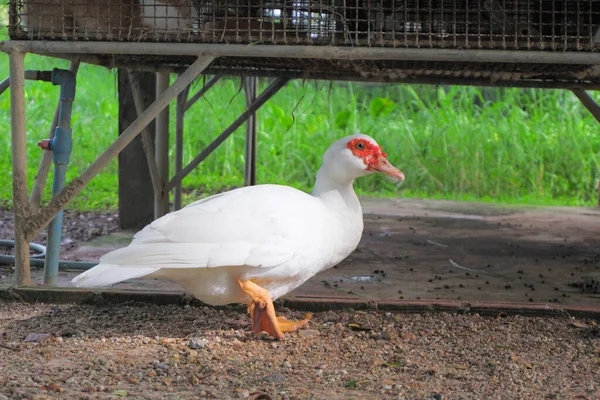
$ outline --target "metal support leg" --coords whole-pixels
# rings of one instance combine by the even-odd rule
[[[58,124],[56,128],[54,137],[51,140],[42,142],[47,144],[42,146],[52,151],[53,161],[55,165],[54,177],[52,191],[53,196],[58,195],[65,185],[66,172],[70,157],[72,146],[72,132],[70,127],[73,101],[75,96],[75,90],[76,82],[74,73],[68,70],[63,70],[55,69],[52,74],[52,85],[61,85],[60,96]],[[63,219],[63,211],[61,210],[51,222],[48,228],[48,235],[47,250],[44,269],[44,285],[55,285],[57,280]]]
[[[30,240],[70,201],[122,150],[140,133],[142,129],[150,123],[161,110],[165,107],[201,73],[207,68],[215,57],[199,57],[161,96],[140,115],[138,119],[129,126],[79,177],[74,179],[38,213],[29,219],[27,228],[24,233],[26,238]],[[13,155],[15,150],[13,147]],[[25,198],[27,197],[25,190]]]
[[[33,212],[36,212],[40,205],[45,187],[53,156],[51,152],[43,152],[42,158],[39,165],[38,172],[35,178],[34,185],[29,199],[29,203]],[[51,125],[48,137],[51,141],[54,137],[56,128],[58,124],[59,113],[61,105],[60,100],[55,111],[54,117]],[[80,64],[79,61],[73,61],[69,63],[68,69],[76,76]]]
[[[179,174],[183,167],[183,153],[184,131],[184,120],[189,89],[189,86],[181,92],[177,97],[176,110],[176,127],[175,150],[175,174]],[[180,179],[175,186],[174,191],[174,210],[179,210],[182,206],[182,184]]]
[[[256,184],[256,148],[257,144],[256,117],[256,112],[252,113],[246,122],[246,136],[245,159],[245,186],[251,186]],[[246,99],[246,106],[250,107],[257,97],[258,81],[258,77],[243,77]]]
[[[594,117],[600,123],[600,107],[595,101],[585,90],[581,89],[572,89],[572,91],[586,108]],[[597,206],[600,207],[600,185],[598,185],[597,192]]]
[[[156,116],[156,160],[162,184],[161,187],[165,187],[169,176],[169,159],[168,155],[169,151],[169,107],[167,106]],[[160,201],[155,203],[155,219],[159,218],[169,212],[169,192],[163,190],[160,196]],[[156,93],[158,98],[164,91],[168,89],[170,76],[169,72],[159,72],[156,74],[157,78]]]
[[[224,131],[199,154],[179,173],[174,176],[169,182],[167,186],[167,191],[170,191],[174,187],[177,182],[182,180],[186,176],[201,162],[207,157],[225,140],[254,113],[280,90],[289,80],[288,78],[278,78],[272,82],[248,108]]]
[[[27,285],[31,284],[30,277],[29,239],[27,237],[25,223],[31,212],[28,201],[28,195],[26,161],[26,129],[25,125],[24,66],[24,53],[18,52],[10,52],[9,57],[10,79],[11,124],[13,191],[13,205],[15,225],[15,237],[16,279],[17,285]]]

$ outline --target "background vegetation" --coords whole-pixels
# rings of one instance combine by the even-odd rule
[[[570,92],[553,90],[486,89],[485,94],[478,88],[356,84],[307,81],[292,81],[258,112],[258,182],[290,185],[310,191],[323,152],[331,142],[342,136],[359,131],[372,135],[389,155],[389,159],[406,174],[407,180],[400,188],[383,178],[369,177],[356,183],[359,193],[382,196],[460,199],[537,204],[590,205],[595,204],[600,144],[598,124]],[[68,179],[78,175],[117,137],[117,100],[116,73],[99,67],[83,65],[80,70],[72,123],[74,143]],[[189,161],[242,112],[245,102],[238,78],[222,81],[189,111],[186,117],[185,162]],[[184,180],[188,201],[243,182],[244,126]],[[34,179],[41,151],[35,144],[46,137],[58,97],[58,89],[47,83],[26,82],[28,173],[30,181]],[[70,206],[81,209],[117,208],[117,164],[114,160]],[[4,150],[0,159],[0,203],[9,207],[12,192],[11,179],[9,92],[0,95],[0,145]],[[67,66],[66,62],[30,55],[26,59],[26,69],[48,69]],[[8,77],[8,56],[0,54],[0,77]],[[0,38],[6,38],[6,31],[1,31]],[[192,92],[202,85],[199,80]]]

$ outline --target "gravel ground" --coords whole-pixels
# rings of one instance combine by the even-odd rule
[[[0,398],[37,399],[108,399],[112,398],[161,399],[235,398],[270,399],[600,399],[600,331],[593,321],[577,321],[567,318],[483,317],[476,315],[444,314],[403,314],[345,311],[315,313],[309,326],[278,342],[263,338],[253,338],[249,333],[249,321],[242,308],[217,308],[185,306],[160,306],[147,304],[93,305],[57,305],[4,303],[0,309]],[[278,310],[289,318],[300,318],[300,312]]]
[[[79,244],[113,232],[119,230],[118,219],[118,214],[115,212],[82,212],[69,210],[65,210],[64,214],[62,236],[62,249],[69,249]],[[14,237],[14,224],[12,210],[0,209],[0,239],[8,239],[12,240]],[[47,238],[46,230],[44,229],[34,238],[33,242],[45,245]],[[1,247],[0,251],[4,251]]]

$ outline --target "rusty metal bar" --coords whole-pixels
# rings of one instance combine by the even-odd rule
[[[171,190],[175,186],[177,182],[182,180],[186,176],[201,162],[208,156],[226,139],[254,113],[281,89],[289,80],[285,78],[278,78],[272,82],[250,106],[227,128],[211,143],[197,156],[178,174],[175,175],[169,182],[167,186],[167,190]]]
[[[176,123],[175,146],[175,173],[176,175],[180,173],[183,167],[183,153],[184,131],[185,113],[186,111],[187,101],[190,85],[177,96],[176,111]],[[179,210],[182,206],[182,183],[180,179],[176,184],[174,190],[174,210]],[[205,88],[203,87],[200,91],[201,91]]]
[[[331,59],[352,60],[391,60],[467,62],[516,63],[564,64],[582,64],[593,65],[600,64],[600,52],[590,52],[558,51],[553,52],[521,50],[492,50],[408,48],[362,47],[337,46],[281,45],[212,44],[204,43],[146,43],[142,45],[132,42],[92,42],[30,41],[9,40],[0,43],[0,50],[5,52],[16,51],[51,55],[52,53],[69,54],[130,54],[223,57],[266,57]]]
[[[155,155],[161,184],[161,189],[165,187],[169,177],[169,107],[164,107],[156,117]],[[154,214],[155,219],[159,218],[169,212],[169,191],[160,190],[160,196],[155,203]],[[156,93],[157,99],[162,93],[168,89],[170,82],[170,73],[166,72],[158,72],[156,75]]]
[[[151,134],[146,125],[142,130],[141,134],[142,136],[142,143],[149,170],[154,192],[155,199],[155,203],[161,199],[164,188],[162,184],[156,160],[154,154],[154,146]],[[138,80],[136,79],[131,70],[128,70],[128,78],[131,86],[133,99],[134,99],[134,104],[138,118],[144,111],[140,85]]]
[[[44,151],[42,155],[30,197],[29,198],[29,202],[32,212],[37,212],[41,202],[52,160],[52,152]],[[58,102],[51,125],[50,130],[48,135],[48,139],[53,139],[55,135],[55,131],[58,124],[58,119],[60,107],[60,102]],[[80,63],[79,61],[72,61],[69,63],[68,70],[71,71],[76,77]]]
[[[572,91],[575,95],[598,122],[600,122],[600,106],[596,102],[586,91],[579,89],[572,89]],[[600,207],[600,184],[598,184],[596,190],[597,188],[597,207]]]
[[[244,177],[246,186],[251,186],[256,184],[256,160],[257,138],[256,111],[255,113],[251,114],[246,122],[246,135],[245,158],[245,172]],[[246,107],[250,107],[256,100],[258,87],[258,77],[244,77],[243,80],[246,99]]]
[[[28,191],[26,161],[26,136],[25,113],[25,91],[24,53],[14,51],[9,54],[10,84],[11,139],[13,184],[13,203],[15,231],[15,244],[14,248],[16,271],[16,283],[20,286],[31,284],[30,273],[29,239],[27,236],[26,225],[31,212],[28,200]]]
[[[221,75],[214,75],[209,81],[205,83],[203,87],[197,92],[185,103],[184,112],[185,112],[194,104],[201,98],[206,94],[206,92],[216,84],[222,77]]]
[[[598,122],[600,122],[600,107],[595,101],[585,90],[577,89],[572,89],[572,91],[575,95]]]
[[[27,229],[24,233],[26,238],[30,240],[70,201],[121,151],[154,119],[158,112],[165,107],[201,73],[205,70],[208,65],[213,61],[213,57],[199,57],[178,79],[133,122],[82,174],[71,182],[39,212],[30,218]]]

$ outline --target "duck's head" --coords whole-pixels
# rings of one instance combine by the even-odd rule
[[[326,170],[329,176],[340,182],[350,182],[359,177],[367,175],[376,172],[382,173],[400,181],[404,181],[404,174],[389,163],[384,152],[374,139],[367,135],[363,134],[355,134],[340,139],[332,144],[325,153],[323,157],[323,165],[322,169]]]

